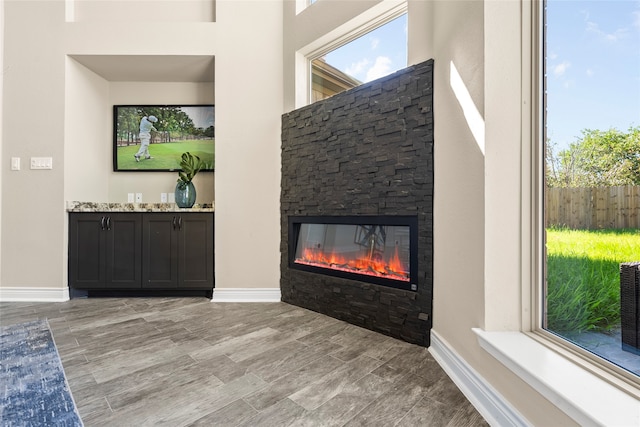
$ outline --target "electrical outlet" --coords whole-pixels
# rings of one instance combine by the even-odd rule
[[[128,203],[134,203],[135,197],[134,193],[128,193],[127,196]]]
[[[161,198],[160,196],[161,203],[167,203],[167,193],[161,193]]]
[[[175,193],[168,193],[168,202],[171,203],[175,203]]]
[[[142,193],[135,193],[135,202],[137,203],[141,203],[142,201]]]

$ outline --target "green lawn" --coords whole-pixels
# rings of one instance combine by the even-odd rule
[[[119,169],[130,170],[149,170],[153,169],[174,170],[180,169],[179,163],[182,153],[189,152],[200,157],[204,162],[212,168],[215,163],[215,154],[214,145],[211,140],[205,141],[176,141],[168,143],[154,144],[150,144],[149,151],[152,159],[148,159],[141,158],[140,162],[136,162],[134,156],[137,152],[140,144],[136,145],[118,147],[117,151],[118,165]]]
[[[623,262],[640,261],[640,229],[616,230],[599,230],[595,231],[560,229],[552,228],[547,230],[547,313],[548,329],[559,333],[578,332],[589,330],[606,331],[620,326],[620,320],[619,264]]]

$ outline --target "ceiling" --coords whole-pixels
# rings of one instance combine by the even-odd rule
[[[69,55],[75,60],[100,76],[109,81],[169,82],[214,82],[214,67],[215,61],[214,56],[196,55]]]

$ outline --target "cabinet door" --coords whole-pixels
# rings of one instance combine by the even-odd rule
[[[106,272],[105,287],[115,289],[136,289],[141,287],[142,267],[142,216],[138,213],[110,213],[106,218],[105,228],[107,238],[106,242],[105,261]]]
[[[177,258],[178,238],[177,230],[179,214],[175,213],[149,213],[143,215],[143,273],[142,288],[176,288],[178,284],[178,262]]]
[[[68,263],[69,287],[81,289],[88,288],[100,288],[104,286],[106,274],[105,263],[105,250],[106,238],[104,230],[105,215],[98,213],[69,213],[69,234]]]
[[[213,289],[214,273],[214,263],[213,244],[214,238],[213,213],[183,213],[179,215],[178,229],[179,233],[178,248],[179,276],[178,285],[183,288]]]

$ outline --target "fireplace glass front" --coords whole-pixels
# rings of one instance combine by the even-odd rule
[[[372,217],[291,217],[289,224],[289,267],[296,269],[346,278],[410,290],[417,290],[416,277],[417,222],[416,217],[376,216]]]

